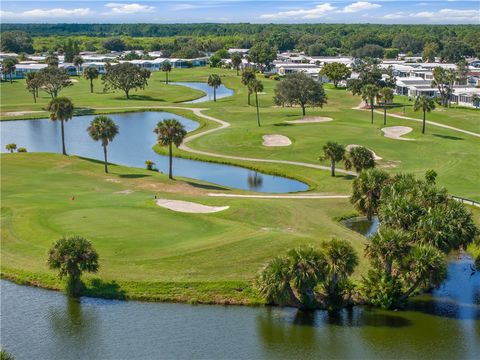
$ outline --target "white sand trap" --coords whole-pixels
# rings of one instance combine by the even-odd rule
[[[266,146],[271,147],[275,147],[288,146],[292,144],[291,140],[287,137],[282,135],[264,135],[263,138],[263,145]]]
[[[392,127],[388,127],[380,129],[384,132],[384,136],[390,138],[398,140],[405,140],[410,141],[416,139],[404,138],[400,137],[409,133],[413,130],[411,127],[401,126],[394,126]]]
[[[222,211],[227,210],[229,206],[218,207],[205,205],[186,201],[175,200],[163,199],[157,199],[156,202],[157,205],[174,211],[188,213],[213,213]]]
[[[329,117],[322,117],[308,116],[310,117],[305,117],[301,119],[297,120],[289,121],[285,121],[286,123],[295,124],[314,123],[320,123],[333,121],[333,119]]]
[[[362,145],[354,144],[350,144],[346,146],[346,150],[349,151],[354,148],[359,147],[363,146]],[[370,149],[367,149],[373,154],[374,160],[381,160],[382,158],[378,156],[375,152]]]
[[[108,178],[106,179],[105,180],[105,181],[110,182],[116,183],[120,183],[120,181],[116,179]]]
[[[10,112],[6,112],[1,115],[8,116],[21,116],[30,114],[41,113],[46,112],[44,111],[14,111]]]
[[[70,79],[70,82],[74,83],[78,83],[79,81],[76,79]]]

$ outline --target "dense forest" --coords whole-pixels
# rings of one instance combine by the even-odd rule
[[[81,50],[90,51],[105,51],[137,49],[146,51],[161,50],[167,55],[173,55],[181,57],[195,57],[201,52],[213,52],[227,48],[249,48],[257,41],[266,41],[279,51],[295,50],[304,51],[310,55],[329,56],[342,55],[383,57],[391,58],[400,52],[412,54],[422,54],[426,60],[438,56],[448,61],[455,61],[464,56],[480,56],[480,25],[389,25],[367,24],[257,24],[240,23],[236,24],[223,24],[203,23],[201,24],[2,24],[2,51],[28,52],[32,50],[40,52],[61,50],[68,39],[76,42]],[[23,37],[27,42],[27,46],[18,46],[18,42],[13,38]]]

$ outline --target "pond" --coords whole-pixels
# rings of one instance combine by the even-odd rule
[[[198,103],[208,101],[212,101],[214,98],[214,93],[213,88],[206,83],[200,82],[172,82],[171,84],[179,85],[189,87],[198,90],[203,91],[206,95],[197,99],[190,101],[184,102],[185,104],[192,103]],[[226,97],[234,95],[234,91],[226,87],[222,83],[216,90],[216,96],[217,100]]]
[[[155,162],[158,169],[163,172],[168,172],[168,157],[157,154],[151,148],[156,142],[156,136],[152,131],[159,121],[168,118],[174,118],[180,121],[190,132],[199,126],[197,122],[188,119],[168,112],[159,112],[151,111],[144,112],[114,114],[108,115],[119,125],[120,133],[108,147],[109,162],[134,167],[144,168],[145,160],[151,160]],[[221,164],[175,158],[173,171],[176,176],[188,177],[238,189],[272,193],[280,193],[302,191],[309,189],[307,185],[295,180],[258,173],[245,168]],[[61,146],[60,123],[51,121],[47,119],[39,120],[21,120],[0,122],[1,138],[1,150],[5,152],[5,144],[12,142],[16,143],[18,147],[26,147],[29,152],[50,152],[61,153]],[[85,131],[94,115],[75,117],[66,123],[65,132],[67,153],[84,157],[103,160],[103,151],[99,142],[94,142]]]
[[[292,308],[221,306],[131,302],[84,298],[72,300],[59,293],[36,288],[20,286],[1,280],[1,346],[20,359],[83,359],[90,358],[113,359],[127,358],[224,359],[277,359],[281,358],[302,359],[387,359],[439,358],[446,359],[477,359],[480,352],[480,273],[471,273],[472,258],[462,257],[449,263],[447,281],[430,295],[415,298],[406,311],[386,311],[357,306],[334,314],[325,311],[303,312]]]

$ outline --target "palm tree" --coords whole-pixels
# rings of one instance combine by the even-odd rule
[[[5,148],[8,152],[9,150],[11,154],[12,153],[17,149],[17,145],[14,143],[10,143],[6,145]]]
[[[66,289],[68,294],[75,296],[79,295],[82,288],[81,276],[84,271],[96,273],[99,267],[98,260],[98,255],[90,242],[86,239],[79,236],[74,236],[70,237],[64,237],[56,241],[49,251],[48,264],[51,269],[58,269],[60,278],[67,277],[67,285]]]
[[[168,73],[171,72],[172,68],[172,66],[170,62],[168,61],[164,61],[161,66],[161,71],[165,72],[165,84],[168,84]]]
[[[328,143],[323,146],[324,155],[320,157],[320,160],[324,160],[329,159],[331,162],[331,176],[334,177],[335,175],[335,163],[342,160],[344,158],[345,152],[345,148],[343,145],[339,144],[336,142],[329,141]]]
[[[208,81],[207,81],[209,86],[213,87],[214,91],[214,100],[216,103],[216,90],[222,83],[220,76],[216,74],[213,74],[208,77]]]
[[[257,121],[257,125],[260,126],[259,108],[258,97],[258,93],[263,91],[264,88],[262,82],[256,79],[252,79],[248,84],[249,93],[250,92],[254,92],[255,94],[256,103]]]
[[[94,89],[93,83],[93,80],[98,78],[99,77],[99,73],[97,69],[98,68],[92,67],[94,66],[89,66],[84,70],[83,74],[86,79],[90,81],[90,89],[92,94]]]
[[[237,52],[237,53],[232,54],[231,59],[233,67],[236,69],[237,77],[239,74],[239,67],[242,62],[242,58],[241,54]]]
[[[422,134],[426,133],[425,132],[426,120],[426,112],[430,112],[435,109],[435,104],[434,100],[430,97],[425,95],[422,95],[417,97],[414,105],[414,111],[422,110],[423,112]]]
[[[63,97],[57,98],[51,100],[47,106],[46,110],[50,112],[50,119],[54,121],[60,120],[61,124],[62,151],[63,155],[67,155],[65,145],[64,126],[64,122],[67,121],[73,117],[74,106],[70,99]]]
[[[100,115],[102,116],[97,116],[91,121],[90,125],[87,129],[87,131],[93,140],[98,141],[102,141],[102,145],[104,152],[104,163],[105,173],[108,173],[107,151],[107,147],[109,142],[113,141],[114,137],[119,133],[119,128],[112,119],[106,116]]]
[[[324,286],[329,300],[328,303],[330,307],[336,307],[343,304],[342,293],[347,284],[348,277],[354,272],[355,268],[358,264],[358,257],[355,250],[347,240],[333,239],[328,242],[324,242],[322,246],[325,260],[326,280]]]
[[[324,255],[311,247],[304,247],[306,248],[292,249],[288,254],[290,261],[290,275],[293,285],[299,293],[301,305],[305,308],[310,309],[314,307],[316,303],[314,289],[319,282],[323,281],[325,274],[325,262]]]
[[[83,58],[80,56],[78,55],[73,58],[73,63],[74,65],[77,69],[77,74],[80,75],[80,67],[84,62]]]
[[[247,69],[242,72],[242,78],[241,80],[242,84],[248,87],[248,83],[249,84],[251,80],[256,79],[256,76],[254,71],[250,69]],[[250,89],[248,89],[248,102],[247,100],[248,105],[250,105],[250,101],[251,93]]]
[[[290,263],[288,258],[282,257],[276,257],[267,264],[261,271],[256,281],[257,288],[262,296],[266,299],[267,303],[273,304],[277,304],[281,306],[287,305],[298,306],[299,302],[295,296],[290,283],[291,281]]]
[[[372,84],[366,84],[362,89],[362,98],[368,102],[366,103],[370,103],[371,115],[371,122],[373,125],[374,104],[375,98],[379,95],[379,91],[378,87]]]
[[[28,91],[32,93],[34,100],[35,104],[36,103],[38,95],[38,90],[40,86],[38,79],[36,76],[36,73],[30,72],[31,73],[27,73],[25,78],[26,80],[26,87]]]
[[[344,158],[345,168],[348,170],[352,168],[358,173],[365,169],[374,168],[375,166],[375,159],[372,151],[365,147],[361,146],[357,146],[350,149]]]
[[[184,127],[180,122],[175,119],[167,119],[158,123],[154,131],[157,135],[157,139],[160,146],[169,146],[169,178],[173,180],[172,169],[172,147],[173,143],[177,148],[181,144],[187,132]]]
[[[382,190],[389,178],[389,175],[385,171],[376,169],[368,169],[360,172],[359,176],[355,178],[352,187],[352,194],[350,198],[350,201],[359,212],[367,216],[368,221],[372,219],[374,214],[378,212]]]
[[[380,89],[379,94],[379,99],[380,97],[383,101],[384,115],[384,125],[386,125],[387,103],[388,103],[392,102],[394,97],[394,93],[392,89],[388,87],[384,87]]]

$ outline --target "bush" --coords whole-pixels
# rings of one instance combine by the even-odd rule
[[[27,152],[27,149],[25,147],[22,147],[18,148],[17,152],[22,153],[23,152]]]

